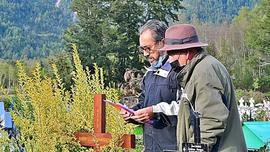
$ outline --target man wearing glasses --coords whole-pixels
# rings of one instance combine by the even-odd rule
[[[163,41],[167,27],[164,23],[157,20],[150,20],[139,29],[140,39],[139,37],[140,44],[139,49],[142,54],[146,57],[149,62],[151,66],[148,68],[142,81],[142,91],[139,97],[139,103],[132,108],[135,111],[146,107],[154,105],[161,102],[165,102],[169,103],[177,99],[179,95],[178,90],[178,84],[176,78],[177,69],[173,67],[168,61],[169,57],[163,52],[159,52],[159,48],[163,47]],[[144,140],[144,152],[161,152],[165,150],[177,150],[176,138],[176,134],[177,116],[167,116],[162,113],[156,113],[151,121],[143,124],[144,132],[143,136]],[[120,115],[121,114],[127,122],[137,123],[130,119],[130,115],[126,111],[121,111]]]
[[[170,57],[178,62],[178,65],[182,67],[182,69],[178,74],[178,80],[182,87],[183,87],[181,100],[171,102],[171,104],[165,103],[161,103],[136,111],[132,119],[133,119],[139,122],[148,122],[156,111],[158,113],[162,112],[168,115],[178,115],[177,138],[179,151],[199,151],[220,152],[246,152],[247,150],[245,140],[243,134],[237,106],[234,87],[230,75],[222,63],[210,55],[202,48],[208,45],[208,44],[200,42],[199,37],[194,26],[187,24],[177,24],[168,28],[165,35],[163,50],[167,52]]]

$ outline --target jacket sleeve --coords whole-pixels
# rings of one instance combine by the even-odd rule
[[[224,88],[222,84],[221,79],[216,73],[214,69],[209,69],[205,70],[200,72],[202,73],[197,73],[197,76],[193,77],[194,79],[191,80],[191,85],[190,90],[187,90],[187,92],[191,92],[191,102],[194,106],[196,111],[200,113],[200,125],[202,142],[208,144],[211,150],[217,142],[220,136],[224,133],[226,126],[227,118],[228,120],[229,111],[225,104],[226,101],[223,101],[222,94],[224,92]],[[191,140],[195,139],[192,136]]]
[[[178,115],[179,107],[179,101],[172,101],[171,103],[163,102],[157,104],[152,106],[153,108],[153,113],[164,113],[164,114],[169,116],[174,115]]]

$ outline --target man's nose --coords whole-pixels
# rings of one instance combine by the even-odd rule
[[[147,57],[151,54],[149,52],[145,51],[143,51],[143,55],[146,57]]]

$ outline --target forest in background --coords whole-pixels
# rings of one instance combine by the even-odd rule
[[[213,23],[218,25],[219,24],[226,22],[231,22],[235,16],[238,16],[239,12],[239,11],[242,7],[253,8],[258,2],[258,0],[183,0],[183,6],[186,8],[180,11],[180,16],[181,20],[190,21],[194,21],[196,20],[202,23]]]
[[[261,107],[257,102],[269,103],[270,91],[270,52],[269,48],[270,38],[270,0],[264,0],[182,0],[150,1],[128,0],[115,1],[103,0],[57,0],[53,1],[39,0],[30,0],[23,2],[16,0],[1,0],[0,6],[0,100],[4,102],[6,114],[10,113],[14,122],[11,129],[7,132],[1,129],[0,147],[5,151],[90,151],[94,149],[82,147],[74,137],[74,133],[84,131],[93,132],[93,98],[96,93],[105,93],[107,99],[118,102],[133,104],[137,101],[136,97],[143,67],[148,64],[138,52],[138,34],[137,30],[146,20],[154,18],[159,19],[170,25],[178,23],[190,23],[196,25],[202,42],[210,43],[206,50],[221,61],[229,71],[237,89],[237,98],[243,97],[245,103],[241,102],[244,109],[239,111],[243,121],[264,121],[269,120],[269,107]],[[126,151],[119,146],[119,138],[126,133],[134,133],[134,125],[127,125],[118,113],[116,109],[110,106],[106,106],[106,131],[112,134],[112,140],[102,151]],[[135,151],[143,151],[142,141],[138,140]]]
[[[43,58],[60,51],[64,50],[63,38],[63,33],[68,27],[72,22],[72,18],[73,14],[70,8],[71,0],[65,0],[61,5],[56,3],[51,0],[26,0],[28,1],[14,0],[11,1],[7,0],[2,0],[0,3],[0,58],[5,59],[26,59]]]
[[[166,22],[169,25],[176,23],[190,23],[195,25],[199,32],[201,40],[210,44],[207,49],[209,53],[218,58],[226,67],[229,71],[234,81],[236,88],[243,90],[240,94],[244,92],[257,91],[251,95],[265,96],[269,96],[270,88],[270,43],[270,18],[269,1],[265,0],[256,1],[250,0],[208,0],[174,1],[172,0],[163,2],[147,1],[149,2],[127,0],[121,1],[75,0],[71,1],[65,0],[55,2],[49,1],[39,0],[23,2],[16,0],[11,2],[3,0],[0,4],[0,77],[1,79],[0,84],[11,90],[16,84],[16,80],[15,59],[22,59],[27,63],[29,70],[33,68],[33,63],[41,62],[42,72],[45,75],[52,74],[50,67],[50,63],[56,63],[59,69],[61,75],[66,83],[67,87],[71,85],[71,72],[73,68],[70,55],[71,50],[70,46],[71,42],[77,45],[83,65],[92,68],[95,62],[104,69],[105,79],[106,84],[115,82],[116,84],[123,83],[123,75],[127,68],[140,70],[147,64],[142,56],[138,55],[138,36],[137,29],[147,20],[151,18],[156,18]]]

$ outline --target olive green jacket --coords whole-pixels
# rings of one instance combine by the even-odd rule
[[[218,60],[202,51],[192,59],[190,63],[183,68],[178,77],[181,87],[182,85],[189,100],[194,107],[196,111],[200,113],[200,124],[202,143],[206,143],[210,147],[210,151],[233,152],[246,152],[247,150],[242,130],[233,85],[229,75],[226,69]],[[181,151],[183,142],[193,142],[194,139],[193,134],[193,130],[190,124],[190,116],[188,101],[182,101],[180,105],[178,116],[177,137],[179,149]]]

